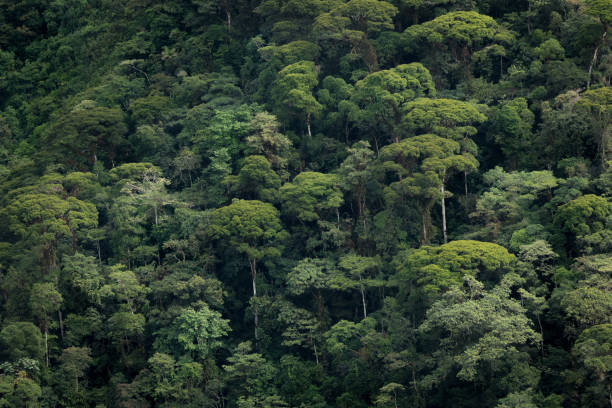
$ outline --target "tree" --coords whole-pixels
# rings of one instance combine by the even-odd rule
[[[466,139],[476,134],[477,130],[475,125],[484,122],[487,118],[473,104],[461,101],[441,98],[440,99],[418,98],[417,99],[405,105],[404,114],[402,120],[404,131],[410,135],[415,135],[421,133],[433,133],[457,141],[462,142],[462,150],[472,153],[475,153],[473,148]]]
[[[380,395],[376,398],[375,403],[377,407],[388,407],[392,406],[398,408],[398,393],[402,392],[406,389],[403,385],[396,383],[391,382],[387,384],[380,388]]]
[[[431,340],[439,339],[432,349],[436,368],[431,373],[426,381],[431,381],[432,385],[439,384],[447,375],[454,373],[456,377],[464,381],[473,382],[483,378],[482,374],[495,375],[497,379],[511,373],[498,372],[507,368],[493,364],[497,361],[514,361],[514,364],[526,364],[525,357],[517,348],[531,344],[536,344],[540,341],[539,334],[532,329],[532,323],[525,315],[525,311],[519,302],[511,297],[512,288],[516,285],[516,276],[507,275],[495,288],[487,292],[483,290],[483,285],[471,277],[466,277],[465,284],[462,288],[456,287],[448,292],[427,311],[426,318],[417,331]],[[523,384],[533,385],[533,376],[520,379]]]
[[[145,328],[145,319],[144,315],[137,313],[119,311],[112,314],[108,320],[106,326],[106,334],[110,339],[119,344],[124,361],[127,357],[127,354],[130,350],[130,340],[143,335]]]
[[[281,112],[285,112],[289,115],[293,109],[298,115],[305,120],[308,136],[312,138],[311,127],[311,117],[318,115],[322,111],[322,106],[315,98],[312,93],[313,88],[318,84],[317,74],[314,63],[309,61],[300,61],[285,67],[279,71],[274,90],[275,99],[279,105],[277,108]]]
[[[561,305],[564,309],[570,324],[566,330],[570,331],[574,326],[580,329],[584,329],[596,325],[612,323],[612,285],[609,279],[603,275],[596,273],[590,276],[586,279],[579,281],[577,287],[572,290],[565,292],[561,301]]]
[[[499,282],[506,273],[513,271],[516,258],[504,248],[496,244],[469,240],[457,240],[437,247],[426,246],[416,249],[410,249],[399,252],[393,262],[397,271],[392,279],[399,287],[404,296],[409,296],[416,308],[423,304],[427,305],[451,288],[461,285],[466,277],[471,277],[490,286]]]
[[[143,302],[144,295],[149,292],[149,288],[146,287],[139,282],[138,278],[134,272],[130,270],[126,270],[124,265],[117,264],[110,267],[108,278],[108,283],[100,289],[102,297],[109,297],[114,298],[120,302],[124,302],[131,314],[134,314],[137,304]]]
[[[386,334],[378,330],[379,326],[377,320],[369,316],[356,323],[345,320],[341,320],[332,326],[325,334],[325,348],[332,361],[334,373],[342,382],[345,392],[336,398],[335,406],[351,406],[349,401],[354,400],[353,404],[357,404],[361,394],[366,392],[370,394],[378,391],[380,383],[380,374],[385,372],[383,360],[386,355],[391,352],[390,342]],[[361,356],[355,360],[355,355]]]
[[[294,228],[294,235],[301,231],[306,244],[306,249],[311,250],[322,245],[324,250],[329,246],[339,247],[347,236],[340,228],[340,214],[339,209],[343,203],[343,196],[340,186],[340,181],[337,175],[306,171],[297,175],[292,182],[285,183],[280,190],[280,195],[283,213],[292,219],[296,219],[299,223]]]
[[[45,269],[49,270],[57,267],[57,256],[56,252],[59,239],[65,237],[71,237],[74,251],[76,250],[78,236],[89,229],[97,227],[98,223],[98,213],[96,207],[91,203],[82,201],[74,197],[63,197],[59,194],[31,192],[16,193],[4,209],[0,210],[0,217],[5,219],[9,230],[32,245],[40,245],[43,249],[41,262]]]
[[[94,257],[88,256],[78,253],[72,256],[65,256],[62,260],[62,270],[64,275],[70,283],[73,288],[81,292],[89,302],[96,304],[100,304],[100,289],[104,282],[104,278],[101,273],[100,266]],[[75,292],[70,293],[75,296]]]
[[[467,153],[459,156],[460,143],[434,135],[419,135],[384,147],[381,151],[379,157],[379,166],[383,171],[394,174],[392,181],[385,190],[385,197],[389,204],[395,204],[402,203],[408,197],[414,199],[421,213],[422,223],[422,240],[425,244],[429,242],[430,216],[431,208],[437,200],[441,199],[443,219],[444,240],[446,241],[446,223],[445,198],[447,194],[445,190],[445,182],[453,170],[469,171],[476,168],[477,162],[471,154]]]
[[[204,302],[198,310],[191,308],[184,309],[174,320],[170,328],[168,335],[171,341],[177,343],[183,352],[195,359],[204,360],[210,357],[211,353],[223,345],[220,339],[226,336],[231,330],[229,324],[229,320],[222,319],[220,313],[210,309]]]
[[[406,104],[416,98],[435,96],[435,90],[431,76],[428,70],[421,63],[402,64],[390,69],[371,73],[356,83],[350,99],[350,101],[360,109],[351,115],[352,121],[356,122],[359,128],[368,133],[373,134],[377,151],[379,134],[384,132],[393,142],[398,142],[402,133],[400,127]]]
[[[272,258],[280,256],[282,247],[281,242],[286,237],[286,233],[283,229],[279,217],[278,210],[269,204],[254,200],[234,200],[230,205],[214,210],[212,222],[207,232],[212,239],[220,240],[227,240],[228,245],[232,247],[238,252],[245,255],[248,259],[250,267],[253,293],[253,298],[257,297],[256,281],[257,275],[257,262],[267,258]],[[254,309],[255,339],[258,338],[257,330],[258,324],[257,306]]]
[[[124,122],[123,114],[120,109],[94,106],[86,109],[76,109],[63,116],[54,124],[45,141],[57,156],[59,160],[67,162],[70,166],[81,169],[95,164],[100,157],[111,163],[115,160],[119,148],[125,143],[124,136],[127,132],[127,127]]]
[[[609,233],[610,218],[612,215],[612,204],[607,199],[592,194],[588,194],[577,198],[559,207],[555,215],[555,221],[562,229],[562,230],[575,238],[580,249],[588,254],[594,252],[607,252],[612,246],[612,237]]]
[[[258,50],[264,59],[269,60],[274,58],[282,61],[283,65],[288,65],[303,60],[316,61],[320,54],[321,48],[316,44],[310,41],[298,40],[280,46],[274,45],[270,45],[263,47]]]
[[[607,400],[607,404],[612,404],[612,324],[601,324],[589,328],[583,331],[574,345],[572,352],[584,366],[587,370],[591,372],[595,381],[601,384],[603,388],[599,392],[602,400]]]
[[[311,35],[312,24],[315,18],[322,13],[327,12],[339,3],[335,1],[308,0],[304,1],[283,0],[263,0],[253,11],[265,18],[265,31],[269,31],[273,41],[280,43],[286,43],[290,41],[307,38]]]
[[[372,178],[372,171],[371,164],[373,163],[375,154],[370,148],[369,142],[365,141],[358,141],[351,148],[347,149],[348,155],[340,166],[339,173],[343,189],[350,192],[357,205],[357,218],[363,218],[364,222],[367,215],[367,196],[368,184]]]
[[[484,183],[490,186],[489,190],[484,192],[477,200],[476,209],[470,216],[481,220],[486,225],[482,232],[483,236],[494,240],[506,229],[514,230],[524,220],[529,220],[531,208],[538,200],[550,195],[551,190],[558,185],[558,180],[549,170],[528,172],[523,171],[506,173],[501,167],[496,167],[483,175]]]
[[[261,407],[269,408],[286,406],[280,397],[276,393],[276,388],[273,383],[278,370],[259,353],[252,353],[252,345],[249,341],[238,344],[231,356],[227,358],[228,364],[222,366],[229,378],[230,384],[233,383],[232,393],[237,401],[239,407]]]
[[[75,383],[75,392],[79,392],[79,378],[83,377],[86,371],[93,361],[90,355],[90,349],[87,347],[70,347],[65,349],[64,349],[60,358],[61,370],[74,379]]]
[[[315,172],[302,172],[295,177],[293,181],[282,186],[280,190],[283,211],[302,222],[311,222],[326,218],[326,213],[335,210],[337,214],[338,208],[343,204],[343,198],[339,186],[339,180],[337,176],[333,174],[327,174]]]
[[[292,142],[283,134],[279,130],[280,125],[275,116],[266,112],[258,112],[252,120],[251,125],[255,130],[254,134],[247,136],[246,140],[249,153],[265,156],[272,166],[278,173],[282,180],[285,180],[288,175],[286,171],[288,164],[288,159],[292,149]]]
[[[337,275],[337,268],[335,262],[328,259],[306,258],[299,261],[297,265],[287,274],[286,279],[288,293],[295,296],[299,296],[309,292],[312,294],[319,321],[319,324],[323,324],[323,319],[325,312],[324,301],[322,291],[329,288],[329,282],[332,276]]]
[[[13,322],[5,325],[0,332],[0,343],[2,346],[0,353],[4,359],[11,361],[15,361],[21,358],[28,358],[41,361],[45,353],[44,344],[40,330],[33,324],[29,322]]]
[[[177,203],[166,190],[166,185],[170,184],[170,181],[160,176],[160,174],[157,170],[152,168],[142,173],[140,180],[130,180],[126,181],[121,191],[128,194],[135,203],[151,208],[153,212],[155,225],[159,225],[159,212],[165,206]]]
[[[40,386],[35,381],[28,377],[26,371],[19,371],[15,377],[13,378],[3,375],[0,376],[0,385],[1,389],[0,393],[3,394],[0,398],[0,404],[7,407],[20,406],[27,408],[35,408],[39,406],[39,402],[42,395],[42,391]]]
[[[329,12],[321,14],[316,18],[313,30],[318,38],[322,40],[328,39],[336,41],[347,42],[351,48],[351,53],[359,54],[371,73],[378,69],[378,59],[370,40],[372,36],[384,29],[389,29],[393,27],[392,20],[398,11],[396,7],[386,1],[376,0],[351,0],[343,4],[340,4]]]
[[[495,408],[537,408],[531,390],[528,390],[524,392],[517,392],[508,394],[507,396],[499,400],[499,402]]]
[[[380,287],[384,285],[384,281],[377,275],[381,263],[380,259],[372,257],[364,257],[353,254],[349,254],[342,257],[339,262],[339,267],[342,273],[338,273],[332,276],[329,282],[330,288],[343,290],[350,289],[358,289],[361,296],[363,315],[364,320],[367,316],[366,289],[374,287]]]
[[[604,87],[593,90],[590,90],[584,93],[582,97],[575,105],[587,111],[590,115],[595,125],[595,129],[599,135],[598,145],[602,169],[605,169],[608,158],[608,151],[610,148],[610,140],[609,138],[611,130],[612,111],[612,90],[608,87]]]
[[[506,158],[511,170],[516,169],[521,161],[521,156],[526,149],[533,142],[531,129],[532,129],[535,117],[533,113],[529,110],[526,99],[522,98],[517,98],[503,104],[499,109],[495,109],[489,119],[493,125],[490,131],[497,144],[499,145]],[[521,162],[526,163],[526,156]]]
[[[278,318],[286,327],[282,334],[283,340],[281,345],[288,346],[300,346],[306,348],[312,348],[315,358],[316,364],[319,365],[319,352],[317,348],[317,342],[320,342],[320,326],[315,317],[307,310],[297,307],[287,302],[282,304]]]
[[[350,134],[354,125],[353,121],[356,117],[359,108],[350,100],[354,87],[343,79],[332,76],[327,76],[321,81],[320,88],[317,93],[317,99],[323,106],[323,117],[321,120],[325,127],[328,131],[344,135],[345,144],[350,145]]]
[[[175,176],[177,171],[181,182],[183,181],[183,172],[186,171],[189,177],[190,187],[193,186],[193,179],[192,175],[193,171],[197,169],[199,165],[197,158],[194,152],[184,147],[174,159],[172,163],[175,169]]]
[[[32,289],[30,297],[30,307],[34,315],[38,320],[45,337],[45,347],[46,365],[49,366],[48,333],[51,312],[53,313],[59,310],[63,301],[62,295],[57,290],[54,284],[50,283],[35,283]],[[62,325],[62,338],[63,336],[63,322]],[[61,318],[61,311],[59,315]]]
[[[602,25],[603,31],[600,41],[595,48],[591,62],[589,66],[588,74],[587,89],[590,87],[592,70],[595,65],[596,64],[600,47],[605,46],[607,42],[607,35],[610,28],[610,24],[612,24],[612,7],[609,2],[602,0],[586,0],[585,3],[587,13],[600,20]]]
[[[483,48],[494,41],[510,42],[513,37],[504,35],[502,27],[490,16],[480,14],[474,11],[453,11],[427,22],[407,28],[404,32],[411,44],[420,44],[424,41],[432,45],[446,44],[456,62],[463,61],[466,79],[471,80],[471,50]]]
[[[238,175],[234,176],[227,176],[224,181],[232,192],[238,193],[241,198],[248,199],[255,199],[275,203],[278,197],[278,193],[281,183],[280,177],[272,170],[270,163],[264,156],[254,155],[246,157]]]

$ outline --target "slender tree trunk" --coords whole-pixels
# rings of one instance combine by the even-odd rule
[[[312,138],[311,129],[311,123],[310,117],[311,119],[311,114],[309,113],[307,113],[306,121],[307,127],[308,136],[311,138]]]
[[[319,321],[320,324],[323,325],[323,319],[325,310],[323,298],[322,294],[320,289],[318,289],[315,296],[316,300],[316,304],[318,317]]]
[[[72,241],[72,253],[73,255],[76,254],[77,250],[77,238],[76,231],[74,230],[71,231]]]
[[[360,289],[362,301],[363,312],[364,320],[367,316],[366,299],[365,295],[365,291],[362,285],[360,288]]]
[[[607,126],[605,123],[601,133],[601,156],[602,170],[605,170],[606,166],[607,152],[607,134],[609,130],[608,124]]]
[[[443,237],[445,245],[448,242],[447,237],[446,213],[445,206],[445,191],[444,184],[443,182],[440,188],[441,190],[441,197],[442,217]]]
[[[346,120],[345,123],[345,142],[347,146],[350,146],[349,137],[350,130],[349,129],[348,120]]]
[[[96,244],[97,250],[98,255],[99,263],[102,264],[101,257],[101,252],[100,241],[98,240],[96,240]]]
[[[250,263],[252,279],[252,286],[254,301],[253,305],[254,321],[254,335],[256,342],[258,339],[258,314],[257,303],[256,274],[257,274],[256,267],[256,260],[251,258]]]
[[[419,391],[417,385],[415,370],[413,361],[410,364],[411,370],[413,387],[417,396],[419,395]]]
[[[158,210],[156,205],[154,205],[154,210],[155,224],[157,227],[158,223]]]
[[[592,70],[597,60],[599,48],[603,45],[606,39],[608,28],[607,30],[607,26],[598,45],[596,46],[591,62],[589,66],[588,74],[587,89],[591,88],[590,87],[591,82]]]
[[[226,19],[228,36],[230,43],[231,41],[231,14],[229,10],[230,9],[226,9]]]
[[[58,316],[60,328],[60,333],[62,341],[64,340],[64,329],[63,316],[61,310],[62,309],[58,309]]]
[[[423,208],[422,213],[422,232],[423,236],[422,243],[423,245],[427,245],[429,241],[428,240],[428,223],[427,210]]]
[[[319,365],[319,360],[318,353],[315,340],[314,339],[311,333],[311,340],[313,344],[313,347],[315,356],[316,364]]]
[[[464,171],[464,183],[465,195],[466,199],[468,195],[468,188],[467,175],[467,171]]]
[[[46,366],[49,367],[49,360],[48,341],[48,331],[46,327],[45,330],[45,352],[46,362]]]
[[[544,337],[543,328],[541,322],[539,313],[536,314],[539,327],[541,336],[541,351],[543,357],[544,351]]]

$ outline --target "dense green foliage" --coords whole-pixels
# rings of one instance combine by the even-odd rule
[[[612,0],[216,0],[0,0],[0,407],[137,408],[155,407],[276,408],[452,407],[457,408],[550,408],[609,407],[612,402],[612,122]]]

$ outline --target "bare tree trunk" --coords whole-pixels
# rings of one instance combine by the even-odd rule
[[[96,240],[96,244],[97,250],[98,255],[99,263],[102,264],[101,257],[101,252],[100,241],[98,240]]]
[[[422,211],[422,231],[423,235],[422,244],[427,246],[428,242],[428,234],[427,227],[428,221],[427,212],[424,208]]]
[[[252,259],[250,261],[252,280],[252,286],[254,301],[253,305],[254,319],[254,335],[256,342],[258,339],[258,317],[257,302],[256,275],[257,274],[256,267],[256,260]]]
[[[63,318],[62,314],[61,309],[58,309],[58,316],[60,328],[60,332],[62,341],[64,340],[64,327]]]
[[[316,364],[319,365],[319,359],[316,344],[315,340],[311,336],[311,338],[313,345],[314,352],[315,356]]]
[[[607,156],[607,135],[609,131],[609,127],[605,124],[604,126],[601,133],[601,154],[602,170],[605,170],[606,166]]]
[[[310,120],[311,114],[309,113],[307,113],[307,117],[306,120],[308,136],[311,138],[312,138],[311,129],[311,125]]]
[[[45,327],[45,352],[46,362],[46,366],[49,367],[49,359],[48,340],[48,331]]]
[[[447,226],[446,221],[445,200],[445,191],[444,184],[443,182],[440,188],[441,190],[441,195],[442,217],[443,237],[445,245],[448,242],[447,237]]]
[[[360,287],[361,296],[362,300],[363,313],[364,319],[367,317],[367,311],[366,304],[365,291],[363,287]]]
[[[226,15],[227,29],[229,41],[231,42],[231,14],[229,10],[230,9],[226,9]]]
[[[603,34],[600,42],[595,49],[594,52],[589,68],[588,73],[587,89],[589,89],[591,82],[592,70],[596,62],[598,55],[598,51],[602,44],[603,45],[606,39],[607,33],[607,28],[606,28]]]

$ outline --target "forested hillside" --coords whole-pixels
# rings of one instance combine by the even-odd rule
[[[0,0],[0,407],[17,408],[202,408],[547,408],[610,407],[612,403],[612,99],[612,0]]]

